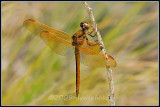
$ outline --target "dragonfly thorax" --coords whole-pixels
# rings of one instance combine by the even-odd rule
[[[73,35],[72,38],[73,42],[72,43],[73,46],[82,46],[84,43],[85,39],[80,37],[79,38],[75,35]]]

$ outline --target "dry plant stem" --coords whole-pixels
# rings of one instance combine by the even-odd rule
[[[93,15],[92,9],[90,8],[86,2],[83,2],[91,19],[93,24],[93,28],[94,28],[97,34],[98,41],[99,41],[102,53],[104,53],[106,56],[107,59],[108,57],[107,58],[105,47],[102,40],[101,36],[97,28],[97,25]],[[106,66],[108,79],[109,81],[109,92],[110,90],[109,97],[110,105],[115,105],[114,92],[114,86],[112,74],[112,69],[111,68]]]

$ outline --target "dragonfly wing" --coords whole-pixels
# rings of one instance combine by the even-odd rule
[[[80,57],[81,63],[82,63],[87,66],[94,67],[102,68],[106,66],[105,63],[105,57],[103,56],[104,55],[97,52],[95,52],[87,48],[81,47],[80,48]]]
[[[96,52],[101,52],[100,46],[97,42],[89,41],[85,41],[82,47],[89,49]]]
[[[85,65],[92,67],[95,67],[102,68],[107,66],[111,67],[115,67],[116,66],[116,62],[113,57],[112,57],[108,55],[107,54],[108,59],[106,61],[105,58],[106,58],[104,54],[102,52],[101,54],[100,45],[98,43],[89,41],[90,42],[86,43],[88,42],[84,43],[85,44],[81,47],[80,48],[81,62]]]
[[[34,33],[34,34],[39,36],[41,32],[45,31],[52,32],[50,33],[54,34],[59,37],[69,41],[72,41],[72,39],[70,35],[62,31],[51,28],[37,21],[31,19],[27,19],[29,20],[24,21],[23,25],[31,32]]]
[[[43,40],[44,40],[45,43],[56,53],[62,55],[66,55],[72,51],[73,51],[73,47],[70,41],[69,43],[68,41],[61,38],[56,35],[51,33],[52,32],[44,31],[40,34],[40,38]]]
[[[107,66],[110,67],[116,67],[117,65],[117,64],[113,57],[109,55],[108,56],[107,54],[108,58],[106,61]]]

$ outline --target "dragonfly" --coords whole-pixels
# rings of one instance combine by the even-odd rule
[[[32,19],[28,19],[23,22],[24,27],[30,31],[32,33],[39,36],[54,52],[60,55],[64,55],[65,56],[70,49],[72,49],[74,50],[76,65],[76,96],[77,98],[79,94],[80,82],[80,62],[85,65],[91,67],[103,68],[107,66],[108,67],[116,67],[117,64],[115,60],[112,56],[105,54],[104,55],[101,51],[101,48],[99,43],[94,41],[89,41],[87,37],[87,35],[91,35],[91,32],[88,32],[88,30],[93,26],[87,22],[81,22],[80,24],[80,28],[82,28],[72,35],[72,36],[67,33],[63,31],[59,30],[49,27],[46,25]]]

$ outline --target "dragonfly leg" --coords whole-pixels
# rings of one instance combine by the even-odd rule
[[[86,34],[90,35],[91,37],[95,37],[97,35],[97,31],[93,36],[92,33],[96,30],[94,29]]]
[[[89,42],[88,38],[86,36],[86,41],[89,46],[91,46],[91,44]]]
[[[94,44],[89,42],[87,36],[86,39],[87,45],[92,46],[94,46],[98,44]],[[95,42],[98,43],[98,41],[97,39]],[[97,42],[96,42],[96,41],[97,41]]]

